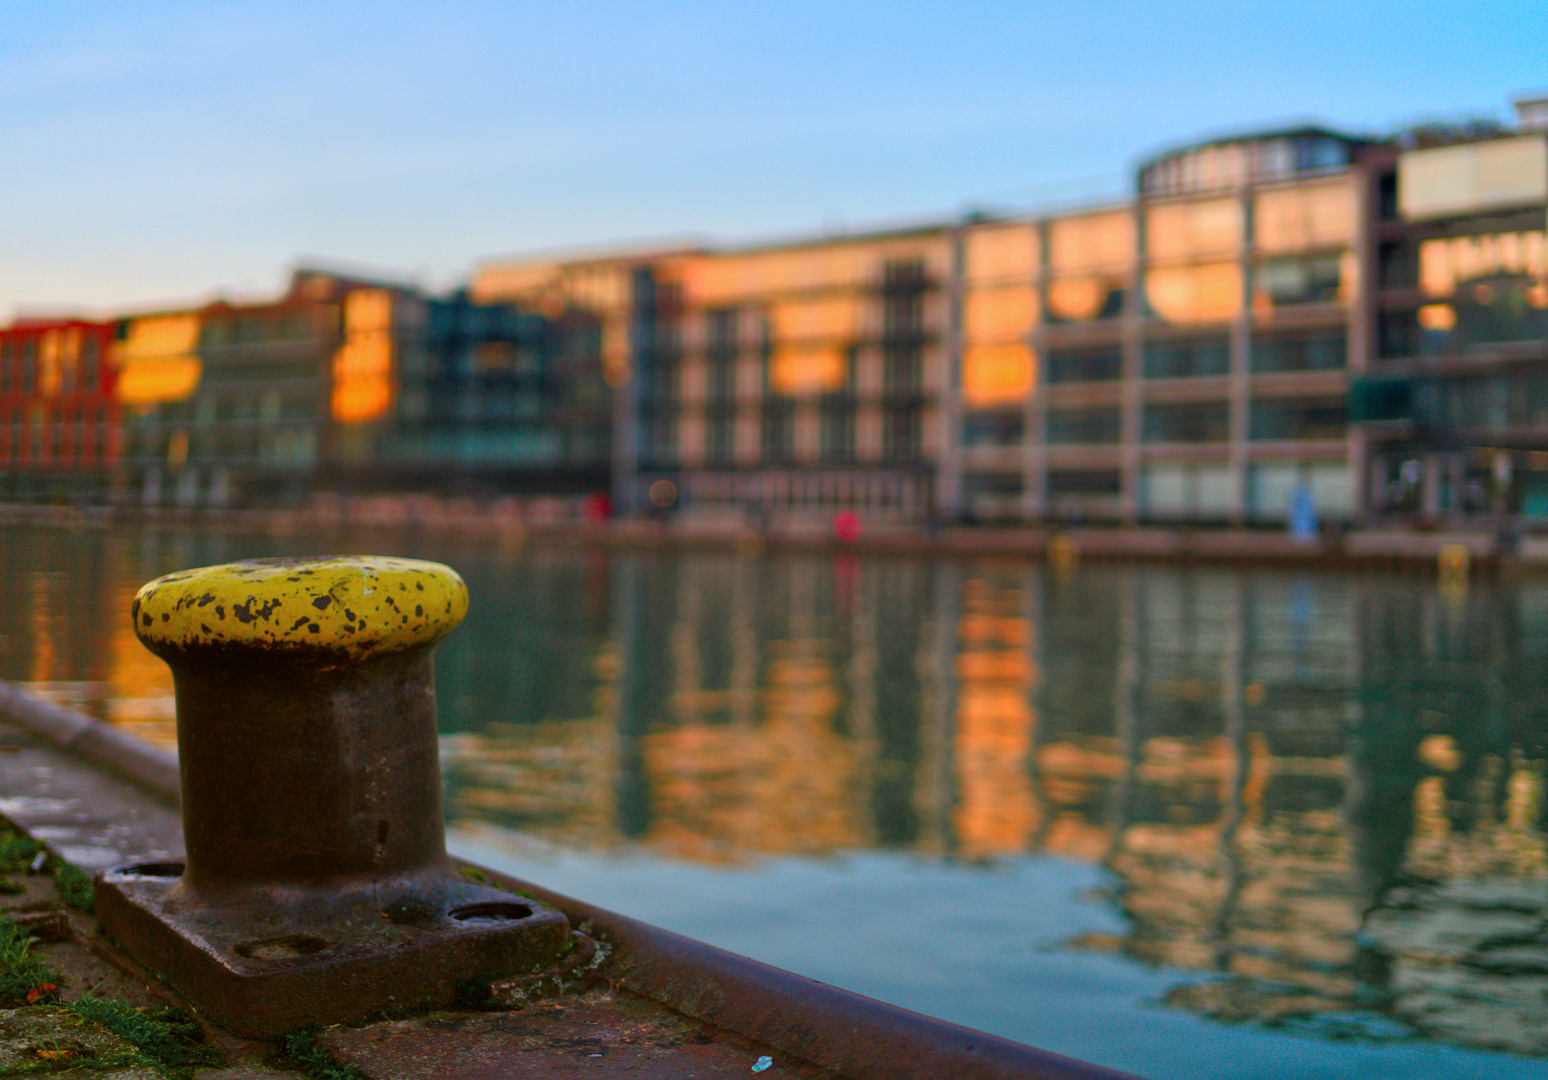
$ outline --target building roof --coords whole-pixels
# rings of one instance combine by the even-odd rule
[[[1383,141],[1375,138],[1355,135],[1316,123],[1307,122],[1285,126],[1243,131],[1187,142],[1155,153],[1137,162],[1136,173],[1169,159],[1206,148],[1237,144],[1309,137],[1331,138],[1352,145],[1363,145]]]

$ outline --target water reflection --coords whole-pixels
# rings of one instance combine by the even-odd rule
[[[885,848],[972,863],[1046,851],[1106,867],[1125,930],[1071,940],[1068,946],[1210,975],[1180,978],[1165,1003],[1205,1015],[1362,1039],[1428,1038],[1535,1054],[1548,1052],[1548,851],[1543,835],[1548,583],[1522,582],[1448,593],[1418,580],[1090,566],[1052,577],[1036,566],[693,555],[678,557],[540,550],[519,556],[382,538],[316,541],[0,530],[0,600],[13,615],[0,630],[0,674],[74,700],[160,740],[170,738],[170,677],[133,639],[124,614],[137,584],[170,569],[253,555],[355,547],[448,560],[468,578],[475,600],[467,625],[440,648],[438,675],[449,814],[457,821],[495,823],[573,850],[633,847],[707,864]]]

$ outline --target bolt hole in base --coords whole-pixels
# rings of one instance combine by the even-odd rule
[[[499,921],[515,921],[530,918],[533,913],[532,908],[524,904],[508,902],[484,902],[453,907],[448,913],[449,917],[458,921],[494,922]]]
[[[319,937],[308,935],[289,935],[236,944],[233,949],[237,954],[249,959],[264,960],[282,960],[313,955],[327,949],[332,943]]]
[[[180,878],[186,869],[183,862],[166,861],[135,864],[112,871],[114,877],[146,878]]]

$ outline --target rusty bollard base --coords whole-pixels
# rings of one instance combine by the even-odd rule
[[[110,869],[95,883],[98,922],[144,965],[162,976],[216,1023],[244,1037],[271,1038],[309,1026],[353,1022],[371,1015],[453,1004],[473,981],[531,974],[557,965],[573,947],[569,923],[562,914],[522,896],[449,880],[432,907],[424,901],[425,888],[381,911],[366,898],[317,920],[297,919],[296,910],[192,905],[178,887],[182,864],[162,863]]]
[[[435,715],[434,644],[460,622],[468,606],[467,589],[458,574],[441,564],[372,556],[254,560],[169,574],[141,588],[130,611],[137,636],[172,669],[176,692],[186,862],[123,867],[98,877],[97,910],[103,930],[215,1020],[239,1034],[262,1037],[427,1004],[450,1004],[467,981],[524,976],[561,962],[572,942],[565,917],[543,905],[457,877],[446,854]]]

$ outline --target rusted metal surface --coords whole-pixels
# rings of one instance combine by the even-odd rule
[[[271,1037],[308,1026],[353,1021],[372,1014],[454,1002],[464,984],[484,973],[527,971],[557,962],[572,939],[564,916],[539,904],[487,901],[487,890],[448,881],[410,908],[400,899],[385,911],[359,896],[353,909],[318,913],[309,909],[306,894],[294,894],[284,903],[261,907],[248,900],[232,905],[201,903],[176,889],[177,880],[137,875],[133,868],[108,874],[98,882],[97,905],[101,925],[149,968],[162,975],[214,1020],[240,1035]],[[485,909],[470,918],[460,915],[468,906]]]
[[[1133,1080],[1121,1073],[923,1015],[802,977],[500,874],[490,874],[491,879],[554,906],[612,950],[606,964],[597,971],[613,985],[668,1006],[685,1015],[764,1043],[793,1060],[808,1061],[852,1080],[939,1080]]]
[[[447,568],[402,559],[261,560],[169,576],[143,588],[133,607],[136,632],[172,669],[176,691],[186,861],[143,863],[111,870],[96,882],[101,925],[219,1022],[242,1034],[264,1036],[405,1007],[450,1003],[471,977],[531,972],[558,963],[573,945],[567,919],[550,908],[460,878],[445,855],[434,698],[433,645],[460,618],[467,602],[460,579]]]

